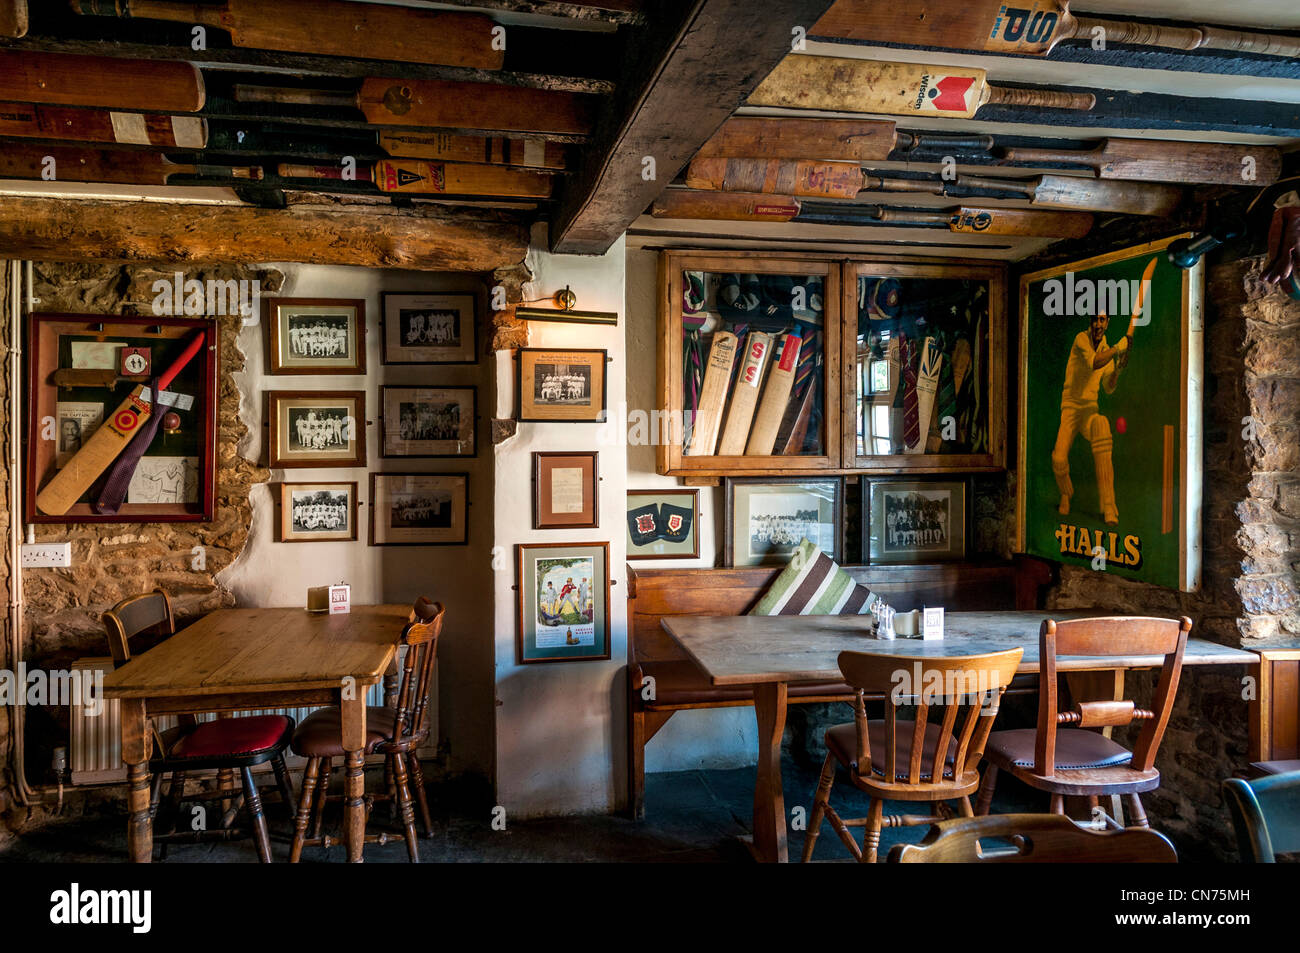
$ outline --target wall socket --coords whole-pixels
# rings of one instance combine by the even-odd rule
[[[46,543],[23,544],[21,548],[21,567],[26,568],[48,568],[69,567],[71,563],[71,542],[48,542]]]

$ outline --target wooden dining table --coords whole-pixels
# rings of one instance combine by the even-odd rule
[[[338,705],[342,713],[342,741],[345,752],[345,838],[349,862],[361,862],[364,842],[364,751],[366,736],[366,698],[370,687],[382,681],[395,657],[397,641],[412,609],[409,605],[352,605],[349,614],[312,613],[302,608],[268,608],[222,609],[209,613],[104,678],[104,697],[121,701],[122,756],[127,768],[128,800],[128,850],[132,861],[146,863],[151,860],[153,835],[150,808],[151,717],[158,715]]]
[[[752,851],[759,861],[787,862],[787,831],[781,770],[781,744],[786,718],[788,686],[791,682],[840,680],[837,658],[842,650],[915,658],[964,656],[1020,648],[1025,650],[1017,673],[1039,672],[1039,627],[1048,614],[1042,611],[946,612],[943,639],[928,641],[917,639],[878,640],[872,636],[870,616],[665,616],[661,626],[678,642],[716,686],[753,686],[759,746],[755,792]],[[1098,657],[1058,656],[1057,669],[1065,673],[1137,669],[1161,666],[1163,655]],[[1194,638],[1188,640],[1183,665],[1239,664],[1258,665],[1257,654]],[[1060,620],[1113,614],[1095,610],[1052,611],[1051,617]]]

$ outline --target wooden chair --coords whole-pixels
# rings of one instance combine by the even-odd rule
[[[1291,773],[1270,775],[1252,780],[1230,778],[1223,781],[1223,793],[1233,819],[1243,862],[1274,863],[1276,854],[1300,851],[1300,770]]]
[[[988,765],[977,802],[977,815],[989,812],[999,770],[1005,771],[1034,788],[1051,794],[1051,813],[1065,814],[1065,796],[1087,796],[1096,816],[1104,817],[1113,828],[1122,825],[1099,807],[1102,795],[1124,796],[1134,827],[1149,827],[1139,794],[1159,787],[1160,774],[1153,764],[1173,707],[1191,622],[1186,616],[1180,620],[1140,617],[1107,617],[1066,621],[1044,620],[1040,629],[1039,710],[1037,728],[993,732],[984,753]],[[1094,657],[1164,656],[1152,709],[1138,709],[1132,700],[1080,702],[1069,712],[1058,711],[1058,655]],[[1135,721],[1144,722],[1133,753],[1094,729],[1127,725]]]
[[[953,816],[945,802],[956,799],[964,816],[973,814],[968,796],[979,788],[978,765],[1003,692],[1015,674],[1023,653],[1021,648],[974,656],[943,658],[841,652],[837,662],[846,681],[856,692],[854,722],[829,728],[825,736],[828,753],[821,775],[802,858],[805,863],[811,860],[824,816],[857,860],[875,863],[882,827],[913,826]],[[828,802],[838,765],[846,767],[853,784],[871,796],[867,818],[842,820]],[[937,814],[882,816],[885,800],[935,803]],[[865,711],[865,694],[886,692],[884,720],[868,720]],[[905,704],[916,706],[914,720],[899,719],[897,709]],[[848,828],[856,826],[866,827],[863,845],[860,849]],[[929,721],[930,707],[943,707],[942,720]],[[958,726],[958,716],[963,706],[967,711]]]
[[[934,824],[920,844],[894,845],[888,857],[889,863],[1173,863],[1177,861],[1176,851],[1167,838],[1155,831],[1138,829],[1112,830],[1089,829],[1063,816],[1051,814],[1009,814],[959,818]],[[997,845],[996,840],[1009,842]]]
[[[182,715],[178,726],[163,732],[153,729],[155,755],[149,764],[154,780],[150,809],[157,814],[164,775],[172,776],[167,800],[174,820],[183,800],[221,800],[230,806],[231,798],[224,779],[238,769],[242,779],[243,805],[247,809],[261,862],[271,863],[270,843],[259,790],[252,774],[252,767],[271,762],[280,796],[291,815],[295,801],[284,757],[295,726],[293,718],[281,715],[218,717],[217,721],[199,722],[193,715]],[[167,594],[161,589],[122,600],[102,616],[116,669],[131,661],[133,649],[149,648],[176,633],[174,617]],[[197,841],[212,838],[230,840],[242,835],[229,827],[239,804],[228,808],[219,829],[156,834],[164,857],[168,841]],[[219,792],[184,796],[186,774],[214,769],[219,772]]]
[[[407,646],[400,686],[394,707],[368,707],[366,754],[379,753],[386,756],[386,771],[394,778],[409,859],[416,864],[419,860],[411,787],[413,783],[426,836],[433,831],[417,750],[429,735],[424,721],[433,665],[445,607],[421,597],[415,604],[397,644]],[[334,757],[343,758],[341,710],[334,706],[317,710],[306,717],[293,736],[291,745],[294,752],[307,758],[290,857],[291,863],[299,862],[304,845],[330,846],[333,840],[320,834],[330,768]],[[388,843],[388,834],[366,835],[366,843]],[[375,798],[367,798],[367,814]],[[306,835],[311,824],[312,836]]]

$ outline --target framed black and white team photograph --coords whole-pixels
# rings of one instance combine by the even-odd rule
[[[357,539],[357,482],[339,482],[335,483],[283,483],[279,485],[280,514],[277,541],[288,543],[333,541],[349,541]]]
[[[968,503],[970,496],[970,481],[965,479],[919,480],[880,479],[863,477],[861,483],[863,526],[862,562],[871,564],[916,563],[961,560],[966,557],[969,530]]]
[[[591,349],[557,350],[520,348],[518,352],[518,370],[519,420],[557,422],[602,422],[605,417],[607,351]]]
[[[273,375],[365,374],[365,302],[361,299],[267,298],[262,300],[264,321],[267,327],[268,355],[268,372]]]
[[[318,467],[364,467],[366,456],[365,427],[365,395],[363,391],[268,391],[266,395],[268,421],[270,429],[268,444],[268,466],[273,468]]]
[[[476,390],[472,387],[429,388],[406,386],[380,386],[380,394],[383,422],[382,457],[474,457],[476,452]]]
[[[843,481],[842,477],[820,478],[753,477],[724,479],[724,566],[780,565],[788,561],[805,537],[837,562],[841,561],[843,513]]]
[[[370,545],[455,545],[468,543],[468,502],[467,497],[468,475],[464,473],[439,474],[425,473],[371,473],[371,494]]]
[[[432,294],[382,293],[383,334],[382,363],[389,364],[472,363],[476,360],[476,297],[468,294]]]

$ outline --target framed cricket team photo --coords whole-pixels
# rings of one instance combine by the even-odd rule
[[[699,493],[698,489],[664,488],[665,489],[627,490],[626,518],[627,528],[627,560],[660,559],[687,559],[699,557]]]
[[[1170,263],[1165,250],[1175,237],[1025,275],[1021,282],[1022,313],[1017,514],[1019,552],[1186,592],[1200,586],[1200,526],[1202,422],[1203,262],[1184,271]]]
[[[335,483],[279,483],[279,497],[280,517],[277,523],[277,542],[289,543],[357,540],[357,482],[339,482]]]
[[[474,295],[383,293],[381,297],[382,323],[382,364],[417,364],[472,363],[476,360],[476,299]]]
[[[602,422],[605,418],[607,351],[592,349],[558,350],[519,348],[517,354],[517,386],[520,421],[553,422]]]
[[[521,663],[611,659],[608,558],[609,542],[550,544],[516,544],[517,659]]]
[[[268,424],[268,466],[272,468],[338,467],[359,467],[365,465],[366,455],[365,426],[365,393],[361,391],[268,391],[266,395]]]
[[[915,479],[873,478],[864,476],[860,478],[862,526],[863,524],[861,562],[867,564],[923,563],[961,560],[966,557],[970,525],[969,521],[970,479]]]
[[[476,392],[474,387],[430,388],[406,386],[380,386],[383,429],[381,452],[382,457],[473,457],[476,453]]]
[[[271,298],[261,299],[268,344],[268,373],[272,375],[322,375],[326,374],[361,375],[365,373],[365,303],[363,299]]]
[[[724,481],[724,567],[785,564],[805,537],[837,562],[842,560],[842,540],[844,482],[842,477],[816,478],[747,477],[739,478],[726,477]]]
[[[370,488],[371,515],[369,544],[373,546],[396,545],[460,545],[468,542],[468,475],[464,473],[372,473]]]

